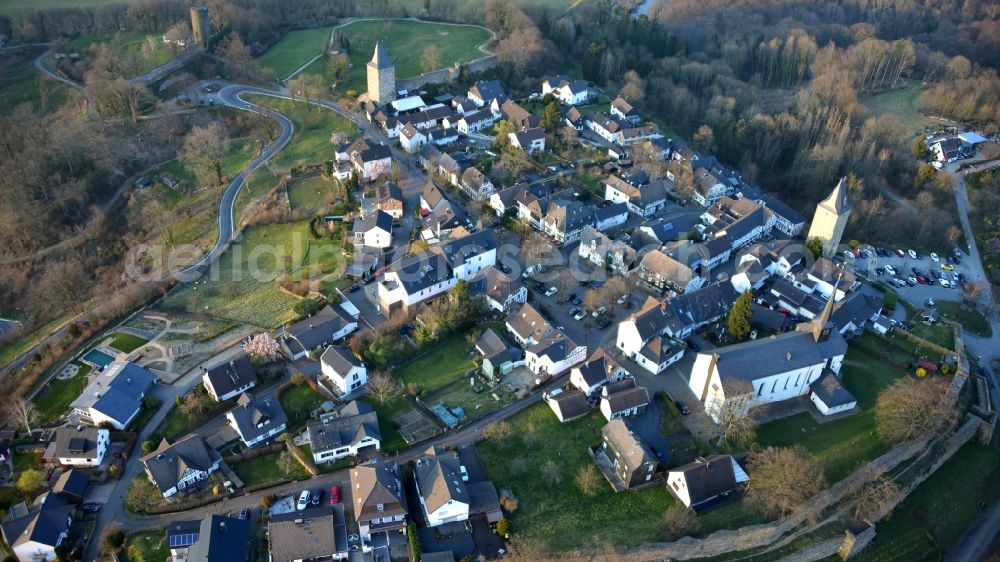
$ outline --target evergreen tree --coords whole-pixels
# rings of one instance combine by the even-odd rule
[[[555,101],[551,101],[546,107],[540,119],[540,125],[546,132],[551,133],[555,131],[558,128],[561,117],[558,105]]]
[[[748,290],[741,294],[736,301],[733,307],[729,312],[727,319],[727,328],[731,338],[738,341],[746,338],[751,330],[750,322],[752,298],[752,292]]]

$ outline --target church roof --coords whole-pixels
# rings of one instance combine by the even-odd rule
[[[382,41],[378,41],[375,47],[373,57],[369,64],[373,65],[379,69],[393,68],[393,63],[389,55],[387,50]]]
[[[841,178],[837,185],[829,197],[820,203],[820,206],[824,207],[833,212],[839,214],[850,211],[852,207],[848,199],[848,187],[846,183],[846,178]]]

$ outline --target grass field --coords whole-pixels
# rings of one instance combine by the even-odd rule
[[[71,39],[65,43],[64,50],[83,54],[89,52],[93,45],[102,44],[108,45],[120,58],[126,77],[133,77],[141,75],[167,62],[175,55],[163,42],[159,35],[136,32],[120,32],[115,34],[100,35],[92,34],[84,35]]]
[[[912,329],[911,333],[948,349],[953,350],[955,346],[954,332],[951,326],[943,322],[938,322],[932,325],[927,325],[921,322],[917,322]]]
[[[594,465],[586,448],[601,443],[600,430],[606,422],[599,412],[562,425],[544,403],[534,405],[510,420],[512,432],[505,442],[490,440],[479,443],[478,448],[488,475],[494,480],[498,488],[511,487],[519,502],[519,508],[510,516],[512,531],[537,540],[551,550],[557,551],[594,546],[607,541],[623,547],[662,540],[656,524],[665,510],[676,501],[663,486],[656,486],[637,491],[628,491],[616,494],[602,479],[598,493],[593,496],[585,496],[575,482],[576,476],[583,468]],[[552,482],[543,477],[540,468],[551,461],[561,469],[559,482]],[[525,461],[528,467],[524,473],[518,473],[512,468]]]
[[[262,55],[256,59],[255,65],[266,73],[271,72],[278,79],[284,79],[295,70],[315,56],[325,52],[329,41],[331,26],[291,31],[285,34],[278,42]]]
[[[383,404],[373,399],[367,398],[363,400],[374,408],[378,417],[381,436],[381,450],[385,453],[391,453],[406,447],[407,443],[402,437],[397,424],[392,421],[398,415],[405,413],[412,408],[405,398],[398,396],[387,401]]]
[[[279,400],[288,420],[288,431],[294,433],[312,421],[311,413],[325,401],[324,397],[314,390],[308,384],[302,383],[289,388],[280,395]]]
[[[79,396],[85,386],[87,375],[93,368],[89,365],[78,362],[74,362],[79,368],[77,375],[70,379],[66,380],[53,379],[37,396],[34,401],[40,415],[39,423],[48,423],[55,420],[67,412],[71,403]]]
[[[916,562],[937,560],[950,559],[949,554],[969,525],[981,515],[978,503],[983,501],[992,506],[1000,495],[1000,471],[998,467],[996,450],[973,441],[963,447],[933,475],[924,482],[896,509],[888,520],[879,523],[873,543],[853,559],[862,562]]]
[[[166,311],[176,310],[269,328],[273,328],[295,319],[294,305],[299,299],[280,290],[277,281],[286,274],[307,279],[327,279],[333,284],[338,283],[346,266],[339,241],[325,239],[317,240],[310,237],[308,221],[288,224],[255,226],[244,231],[238,243],[234,244],[217,262],[217,267],[204,280],[189,284],[171,293],[161,306]]]
[[[863,103],[873,115],[892,114],[900,120],[907,134],[916,134],[928,126],[941,126],[943,122],[931,119],[922,114],[917,107],[921,89],[919,85],[914,85],[906,88],[890,91],[863,99]]]
[[[70,89],[52,80],[39,75],[33,67],[33,58],[39,54],[42,50],[22,50],[8,54],[0,59],[0,114],[7,114],[23,103],[30,103],[35,110],[54,111],[68,101],[71,94]],[[49,92],[43,108],[42,90]],[[4,4],[0,1],[0,13]]]
[[[295,123],[295,132],[290,142],[272,161],[273,168],[282,171],[286,171],[296,164],[317,164],[333,158],[334,147],[330,142],[331,134],[335,131],[343,132],[353,138],[357,136],[357,127],[347,119],[331,110],[298,102],[265,96],[246,96],[245,99],[273,109],[289,117]]]
[[[124,332],[117,332],[113,334],[113,338],[109,346],[124,353],[130,353],[148,343],[148,341],[140,337]]]
[[[126,3],[122,0],[12,0],[3,0],[0,4],[0,14],[11,14],[23,11],[34,11],[42,9],[57,8],[77,8],[84,7]]]
[[[303,479],[309,476],[301,464],[295,463],[293,472],[286,474],[278,467],[277,462],[281,452],[276,452],[236,463],[229,463],[230,466],[246,487],[273,482],[284,479]]]
[[[371,59],[377,40],[383,40],[395,67],[396,79],[415,76],[424,72],[422,65],[423,52],[429,45],[436,45],[440,52],[440,67],[448,67],[457,62],[467,62],[486,55],[477,47],[490,40],[490,34],[486,29],[476,26],[458,26],[411,20],[369,20],[353,22],[335,31],[334,48],[339,45],[341,35],[349,41],[349,60],[353,66],[345,80],[337,85],[338,91],[343,92],[350,90],[360,92],[367,89],[366,74],[366,64]],[[304,72],[322,75],[327,83],[334,83],[326,59],[322,57],[307,67]]]
[[[291,181],[287,187],[289,202],[293,210],[309,216],[314,216],[322,213],[332,208],[337,202],[338,198],[343,197],[343,190],[339,186],[338,182],[325,180],[322,176],[314,176]]]
[[[859,465],[883,453],[888,448],[877,434],[875,418],[875,406],[878,393],[900,377],[906,376],[903,370],[872,355],[852,343],[849,349],[842,371],[844,384],[858,400],[862,411],[846,418],[820,424],[807,412],[763,424],[759,429],[757,442],[761,445],[782,447],[800,445],[816,456],[822,464],[829,482],[838,481],[857,469]]]
[[[127,547],[126,551],[129,562],[159,562],[169,559],[170,555],[164,531],[157,530],[155,531],[146,531],[130,535],[127,540]]]
[[[962,325],[964,329],[978,336],[987,338],[992,337],[992,327],[989,321],[979,312],[973,309],[964,308],[958,303],[947,301],[941,301],[936,303],[936,307],[939,313],[946,318],[957,321]]]

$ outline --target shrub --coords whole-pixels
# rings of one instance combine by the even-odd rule
[[[509,521],[505,518],[503,518],[498,521],[496,526],[496,530],[499,535],[504,538],[509,538],[510,528]]]
[[[412,521],[407,524],[407,536],[409,541],[411,557],[412,560],[420,560],[422,551],[422,547],[417,529],[416,523]]]

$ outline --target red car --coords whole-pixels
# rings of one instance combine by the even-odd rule
[[[330,490],[330,503],[331,505],[339,503],[340,499],[339,498],[339,493],[340,489],[339,486],[332,486]]]

